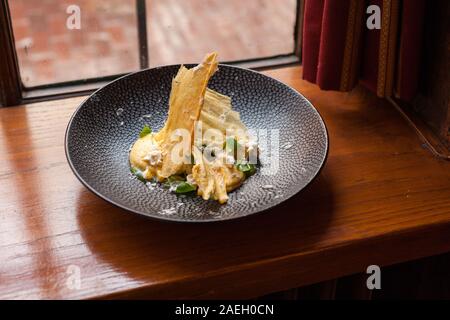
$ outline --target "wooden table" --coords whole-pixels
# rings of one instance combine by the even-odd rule
[[[329,159],[321,174],[308,189],[270,212],[240,220],[200,225],[159,222],[125,212],[96,197],[83,187],[71,172],[65,158],[63,145],[65,129],[70,116],[84,97],[0,109],[0,298],[94,298],[117,297],[167,298],[248,298],[364,271],[370,264],[387,265],[450,251],[450,164],[435,158],[423,147],[414,132],[390,105],[361,89],[348,93],[322,92],[315,86],[302,81],[299,66],[264,72],[301,91],[318,109],[328,126],[330,139]],[[76,281],[78,270],[81,282]]]

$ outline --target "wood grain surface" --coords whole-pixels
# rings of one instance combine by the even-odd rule
[[[159,222],[129,213],[115,207],[91,194],[73,175],[66,161],[63,144],[66,124],[83,97],[0,109],[0,299],[48,298],[250,298],[277,291],[327,280],[354,273],[364,273],[368,265],[375,264],[383,266],[450,251],[450,164],[433,158],[405,122],[390,105],[359,88],[350,93],[322,92],[315,86],[301,80],[301,67],[293,67],[264,72],[299,90],[316,106],[328,126],[330,141],[328,162],[318,178],[304,191],[271,211],[240,220],[200,225]],[[72,282],[75,270],[80,270],[80,288]]]

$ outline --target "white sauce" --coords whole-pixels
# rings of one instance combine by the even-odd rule
[[[154,143],[152,143],[149,151],[147,155],[143,158],[144,160],[149,162],[150,165],[154,166],[160,164],[162,161],[162,153],[158,146]]]
[[[226,164],[234,164],[235,162],[235,160],[233,156],[229,154],[227,154],[226,157],[225,162],[226,160]]]
[[[186,176],[186,182],[192,185],[197,185],[197,184],[192,174],[190,174]]]
[[[258,148],[257,138],[250,136],[248,142],[246,143],[247,151],[250,153],[256,149]]]

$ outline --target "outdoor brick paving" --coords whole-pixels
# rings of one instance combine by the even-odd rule
[[[12,17],[14,33],[23,82],[26,86],[30,86],[102,76],[139,70],[139,60],[135,0],[9,0]],[[236,60],[281,54],[292,52],[294,43],[293,36],[296,11],[296,0],[147,0],[147,18],[150,65],[154,66],[167,64],[199,61],[207,51],[217,50],[222,61]],[[81,8],[81,30],[66,29],[67,7],[73,3]]]

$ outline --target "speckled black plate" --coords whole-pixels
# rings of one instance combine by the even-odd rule
[[[232,97],[233,108],[241,113],[241,119],[250,128],[268,130],[268,137],[274,138],[279,129],[279,168],[274,175],[263,174],[262,167],[238,189],[231,193],[227,204],[221,205],[214,201],[204,201],[200,197],[178,196],[161,187],[152,188],[132,177],[129,170],[128,153],[144,124],[148,124],[156,131],[162,127],[167,116],[171,82],[180,65],[175,65],[141,71],[121,78],[101,88],[80,105],[68,124],[65,143],[67,159],[74,173],[85,186],[102,198],[124,209],[153,218],[186,222],[201,222],[231,219],[246,216],[271,208],[291,197],[307,186],[318,173],[325,161],[328,149],[328,139],[325,125],[316,109],[298,92],[278,81],[257,72],[221,64],[209,84],[210,88]],[[271,165],[267,161],[263,166]]]

